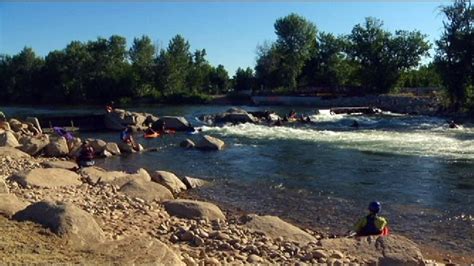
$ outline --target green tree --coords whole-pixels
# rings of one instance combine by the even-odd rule
[[[192,61],[189,67],[187,75],[187,87],[192,93],[196,93],[203,92],[211,93],[210,76],[212,71],[212,67],[209,63],[205,57],[206,55],[206,49],[196,50],[192,58]]]
[[[212,68],[212,70],[210,73],[210,86],[212,89],[212,93],[214,94],[225,93],[228,91],[229,87],[229,78],[228,73],[225,69],[223,65],[219,64],[216,68]]]
[[[285,86],[294,91],[298,88],[297,79],[301,72],[304,65],[309,58],[316,43],[316,36],[317,30],[315,24],[296,14],[293,13],[285,17],[277,19],[274,25],[277,37],[276,46],[276,51],[281,54],[281,59],[279,68],[281,68],[284,75],[284,79],[285,83],[280,85]]]
[[[317,86],[328,87],[335,90],[345,86],[354,85],[354,76],[355,68],[354,66],[347,57],[346,52],[347,40],[343,37],[337,37],[330,33],[321,32],[318,35],[317,49],[315,49],[313,55],[304,68],[302,80],[305,80],[307,85],[312,86]]]
[[[184,39],[181,35],[177,35],[170,41],[166,51],[162,50],[157,60],[157,77],[158,83],[166,97],[175,94],[181,94],[190,93],[189,88],[187,88],[187,78],[192,61],[191,53],[189,52],[190,46],[189,42]]]
[[[446,17],[447,21],[444,21],[444,31],[440,39],[436,43],[437,46],[435,60],[434,60],[443,83],[446,87],[455,111],[459,111],[466,102],[467,97],[470,93],[474,93],[474,74],[473,63],[474,41],[474,10],[470,1],[455,0],[453,6],[446,6],[442,8],[442,12]]]
[[[154,75],[155,53],[156,49],[151,40],[148,36],[143,36],[140,38],[134,38],[133,43],[129,51],[129,55],[131,63],[131,67],[132,71],[131,75],[133,91],[134,96],[143,97],[141,96],[152,95],[154,91]]]
[[[36,101],[41,93],[39,85],[40,70],[44,63],[43,59],[36,56],[35,52],[30,47],[25,47],[22,51],[10,58],[8,57],[4,57],[2,64],[10,68],[4,72],[8,75],[4,81],[6,94],[8,95],[9,100],[16,102],[30,103]]]
[[[234,82],[234,91],[252,90],[254,86],[255,79],[254,74],[252,69],[250,68],[243,69],[239,67],[236,71],[236,72],[233,78]]]
[[[348,53],[355,62],[359,64],[359,71],[358,76],[362,85],[367,92],[372,93],[385,93],[392,89],[398,80],[402,71],[412,68],[417,66],[422,57],[426,55],[430,47],[429,43],[425,40],[426,36],[417,31],[396,31],[394,35],[382,29],[383,24],[380,20],[370,17],[366,19],[364,24],[358,24],[353,28],[351,33],[348,37],[350,44],[348,47]]]
[[[278,53],[277,48],[275,43],[271,44],[267,42],[262,45],[257,47],[257,60],[255,68],[255,76],[258,86],[264,90],[269,91],[282,86],[285,84],[283,72],[284,71],[281,67],[282,56]]]
[[[429,63],[431,64],[421,66],[417,69],[411,69],[406,71],[402,73],[400,78],[397,84],[397,87],[415,88],[420,87],[433,87],[438,88],[441,84],[441,78],[437,72],[434,63]]]

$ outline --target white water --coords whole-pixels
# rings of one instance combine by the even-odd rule
[[[474,160],[474,130],[470,128],[449,129],[441,120],[417,120],[415,126],[413,121],[406,121],[395,119],[389,121],[385,120],[376,120],[366,116],[353,116],[337,115],[322,114],[311,116],[311,120],[316,122],[316,126],[303,128],[283,127],[269,127],[265,125],[243,124],[233,126],[229,125],[221,127],[203,127],[204,131],[229,136],[263,140],[295,140],[329,144],[342,149],[353,149],[362,151],[403,155],[410,155],[448,158],[453,159],[467,159]],[[360,129],[352,129],[347,126],[352,120],[356,120],[362,125]],[[334,122],[337,126],[327,126],[328,129],[317,127],[320,122]],[[397,126],[397,128],[376,128],[382,123],[389,126]]]

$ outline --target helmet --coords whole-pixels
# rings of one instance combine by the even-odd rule
[[[374,201],[369,204],[368,209],[371,212],[376,213],[380,212],[381,206],[380,202],[376,201]]]

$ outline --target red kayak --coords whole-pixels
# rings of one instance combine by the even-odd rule
[[[155,133],[149,134],[144,134],[144,138],[150,139],[151,138],[156,138],[160,136],[160,133],[156,132]]]

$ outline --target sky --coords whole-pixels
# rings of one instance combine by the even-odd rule
[[[316,24],[318,30],[337,34],[349,34],[355,24],[364,23],[364,18],[371,16],[383,20],[385,29],[393,32],[398,29],[407,30],[418,30],[428,35],[428,40],[433,42],[441,35],[443,18],[438,7],[451,3],[446,1],[385,1],[321,2],[317,1],[307,2],[168,2],[148,1],[130,2],[126,1],[114,2],[93,2],[89,1],[71,2],[4,2],[0,1],[0,54],[15,55],[25,46],[32,47],[39,56],[46,56],[50,51],[63,49],[68,43],[74,40],[85,41],[93,40],[99,37],[109,37],[114,34],[126,37],[129,46],[135,37],[147,35],[159,46],[165,48],[171,38],[177,34],[183,35],[191,44],[191,49],[206,49],[208,61],[213,65],[223,64],[232,77],[238,67],[254,67],[256,58],[256,47],[267,41],[274,41],[276,37],[273,25],[276,19],[295,12]]]

